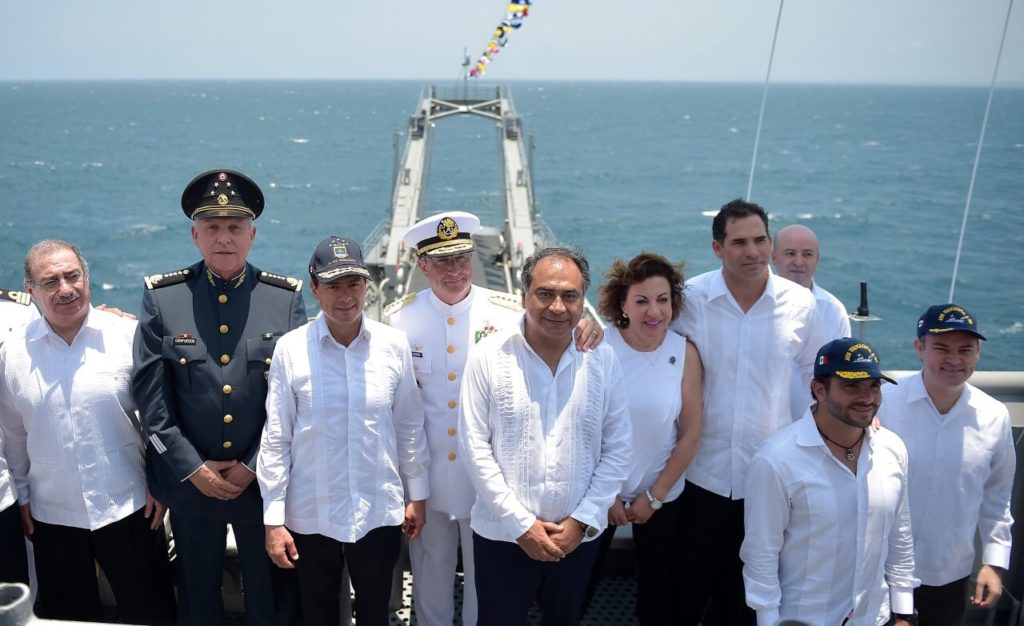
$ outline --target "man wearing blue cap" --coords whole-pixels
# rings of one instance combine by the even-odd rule
[[[246,261],[257,232],[253,223],[264,209],[264,197],[258,186],[246,176],[226,169],[203,173],[190,183],[180,199],[183,212],[193,221],[191,238],[203,257],[199,263],[177,271],[147,277],[135,343],[132,388],[148,438],[147,463],[153,495],[168,505],[176,549],[180,624],[214,624],[223,621],[221,590],[226,523],[232,524],[242,571],[247,624],[273,624],[276,603],[286,597],[286,582],[272,590],[272,568],[264,549],[261,497],[255,481],[256,455],[265,418],[266,381],[277,339],[307,321],[301,294],[301,281],[261,271]]]
[[[973,606],[985,608],[994,606],[1002,592],[1001,575],[1010,563],[1012,518],[1010,504],[1015,468],[1015,456],[1007,406],[967,382],[978,364],[984,334],[979,331],[975,317],[963,307],[952,303],[932,306],[919,318],[915,346],[923,367],[920,372],[902,381],[898,388],[886,389],[884,409],[879,414],[881,421],[905,440],[910,456],[909,495],[914,531],[916,573],[922,584],[914,593],[922,625],[958,625],[963,621],[968,595]],[[975,560],[975,534],[981,539],[982,557],[975,584],[969,583]]]
[[[857,339],[845,338],[828,342],[818,351],[811,388],[815,401],[801,419],[772,435],[751,460],[746,479],[745,537],[741,550],[747,604],[757,612],[757,626],[772,626],[782,619],[799,619],[808,623],[859,626],[903,625],[915,623],[913,589],[916,585],[907,488],[907,452],[903,443],[891,430],[870,428],[882,399],[882,381],[895,382],[881,372],[879,360],[871,346]]]
[[[304,615],[309,624],[340,624],[339,598],[343,567],[347,565],[356,597],[356,617],[360,626],[387,626],[392,572],[400,553],[402,528],[411,542],[418,537],[424,525],[424,502],[430,490],[427,475],[428,452],[423,430],[423,409],[416,383],[406,334],[363,316],[369,274],[358,245],[350,239],[332,236],[319,244],[309,264],[312,293],[321,305],[321,313],[314,321],[285,335],[278,344],[270,370],[266,425],[262,437],[257,470],[262,493],[267,551],[278,567],[297,571]]]
[[[426,411],[426,433],[432,461],[429,470],[431,495],[427,502],[427,522],[422,539],[409,547],[414,580],[414,599],[417,622],[426,626],[451,626],[454,616],[453,584],[461,544],[463,576],[462,626],[473,626],[478,621],[470,511],[476,496],[457,449],[457,422],[460,390],[467,357],[479,341],[490,334],[516,325],[521,317],[520,298],[473,284],[473,234],[480,228],[480,218],[468,212],[453,211],[427,217],[410,228],[402,241],[417,252],[417,265],[430,287],[399,300],[384,310],[390,324],[409,335],[415,372]],[[579,347],[586,349],[600,341],[603,333],[592,323],[584,322],[578,331]]]

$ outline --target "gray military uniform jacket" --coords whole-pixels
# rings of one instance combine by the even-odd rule
[[[207,271],[202,262],[174,273],[148,277],[134,347],[132,389],[148,439],[147,470],[152,494],[179,515],[204,518],[259,522],[263,513],[256,480],[237,499],[222,501],[204,496],[188,479],[207,460],[237,460],[254,469],[266,413],[267,374],[278,337],[306,322],[300,281],[262,272],[248,263],[242,277],[226,281]]]

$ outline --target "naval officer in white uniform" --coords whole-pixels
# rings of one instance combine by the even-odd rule
[[[418,623],[425,626],[452,625],[454,616],[453,587],[460,543],[464,575],[462,626],[476,625],[477,608],[473,560],[473,540],[468,518],[476,495],[457,452],[458,403],[463,372],[469,352],[483,337],[517,323],[521,316],[520,298],[474,285],[472,267],[474,244],[471,235],[479,229],[480,219],[471,213],[454,211],[427,217],[411,227],[402,241],[418,253],[417,265],[431,287],[408,296],[384,309],[389,324],[408,334],[415,373],[426,413],[425,428],[431,460],[429,467],[430,495],[427,500],[426,522],[419,540],[410,544],[415,609]],[[577,332],[579,346],[588,349],[599,342],[603,334],[593,322],[582,322]]]

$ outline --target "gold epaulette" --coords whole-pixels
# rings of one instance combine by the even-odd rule
[[[512,294],[502,293],[494,293],[489,295],[489,301],[494,304],[517,312],[522,311],[522,307],[520,298]]]
[[[165,274],[156,274],[144,277],[146,288],[151,290],[185,282],[192,276],[192,271],[189,267]]]
[[[265,271],[261,271],[258,276],[258,280],[263,283],[287,290],[296,292],[301,291],[303,281],[292,277],[288,277],[271,273]]]
[[[410,303],[416,298],[417,294],[416,292],[408,294],[402,298],[391,303],[384,307],[383,312],[385,316],[390,316],[398,311],[406,305]]]
[[[0,299],[7,300],[20,304],[25,305],[31,304],[31,297],[27,292],[15,290],[0,290]]]

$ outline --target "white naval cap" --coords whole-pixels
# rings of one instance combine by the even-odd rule
[[[481,220],[471,213],[460,211],[450,211],[431,216],[416,223],[406,233],[402,241],[408,246],[415,248],[419,256],[440,257],[464,253],[475,250],[471,235],[479,230]]]

